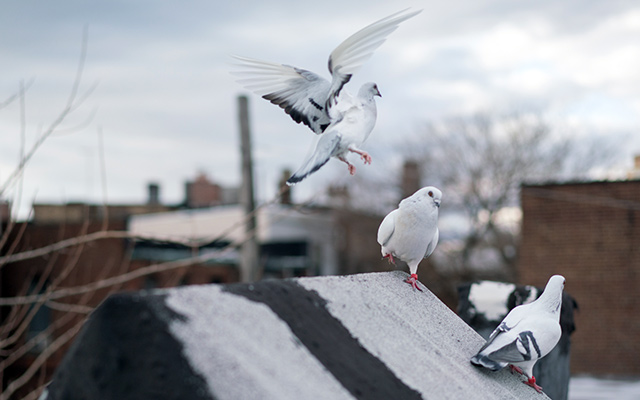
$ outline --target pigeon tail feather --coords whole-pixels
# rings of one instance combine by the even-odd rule
[[[287,186],[292,186],[305,179],[305,178],[318,170],[328,162],[330,158],[328,158],[323,162],[313,165],[312,169],[308,169],[308,165],[306,164],[291,176],[286,182]]]
[[[497,371],[505,367],[507,365],[504,363],[497,362],[483,355],[477,354],[470,359],[471,363],[475,365],[484,367],[493,371]]]

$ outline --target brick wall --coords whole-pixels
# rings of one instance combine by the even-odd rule
[[[518,267],[519,283],[543,286],[552,274],[563,274],[567,280],[565,290],[577,300],[579,309],[575,316],[577,330],[572,337],[572,372],[602,375],[640,376],[640,260],[640,181],[620,181],[573,184],[524,186],[521,192],[523,215],[521,244]]]

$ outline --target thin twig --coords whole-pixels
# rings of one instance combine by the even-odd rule
[[[6,107],[18,98],[21,94],[18,91],[0,103],[0,110]],[[33,77],[25,86],[24,84],[24,89],[25,91],[29,89],[29,87],[33,84],[34,80]]]
[[[101,230],[106,231],[108,227],[108,223],[109,219],[108,210],[107,181],[106,166],[104,144],[102,127],[99,126],[97,131],[98,139],[98,149],[100,162],[101,176],[102,189],[103,203],[103,219],[102,226]]]
[[[132,239],[145,237],[137,235],[132,235],[125,231],[98,231],[91,233],[67,239],[36,249],[26,251],[12,255],[0,257],[0,265],[17,262],[44,256],[51,253],[82,244],[98,240],[111,239],[121,239],[128,238]]]
[[[21,175],[25,167],[36,152],[44,142],[58,127],[66,118],[69,114],[76,110],[88,97],[95,87],[93,87],[77,100],[77,94],[81,81],[87,52],[88,34],[87,27],[84,28],[80,56],[75,78],[68,100],[64,108],[58,116],[40,136],[36,141],[28,152],[24,156],[15,170],[11,173],[7,179],[0,187],[0,195],[2,195],[9,187],[13,185],[17,177]]]
[[[72,339],[82,326],[85,320],[83,320],[58,337],[44,350],[21,376],[9,384],[5,390],[5,391],[0,394],[0,400],[9,400],[16,390],[17,390],[26,384],[46,361],[50,356]]]
[[[76,248],[74,253],[71,258],[71,261],[66,264],[61,272],[57,274],[49,286],[45,287],[45,292],[33,295],[37,300],[33,302],[34,304],[27,316],[21,323],[19,327],[14,331],[10,337],[4,340],[0,341],[0,348],[4,348],[16,342],[26,330],[32,320],[40,309],[49,298],[48,296],[58,287],[59,283],[65,279],[71,271],[75,268],[84,248],[84,242]],[[88,228],[89,222],[87,217],[81,231],[85,233]],[[40,279],[43,285],[46,278],[44,275]]]
[[[13,349],[11,353],[4,359],[0,363],[0,370],[4,370],[15,362],[36,346],[39,343],[47,337],[52,336],[57,329],[65,325],[73,319],[76,315],[69,313],[67,313],[56,319],[45,329],[29,340],[21,346]]]
[[[5,264],[5,260],[9,258],[13,253],[23,236],[25,232],[28,225],[27,223],[23,223],[20,228],[15,238],[11,244],[6,252],[7,256],[0,257],[0,270]],[[6,239],[10,236],[8,235],[0,240],[0,245],[4,245]],[[29,215],[32,216],[32,210]],[[13,229],[13,225],[12,226]]]
[[[118,284],[126,283],[130,281],[150,274],[167,271],[205,262],[216,258],[231,250],[231,248],[226,248],[225,250],[201,255],[197,257],[156,264],[134,270],[119,276],[109,278],[83,285],[67,288],[57,290],[46,296],[44,300],[53,300],[80,294],[91,292]],[[7,306],[21,304],[28,304],[35,303],[42,300],[43,295],[28,295],[30,296],[3,298],[0,298],[0,306]]]
[[[39,400],[42,394],[46,387],[47,387],[48,383],[45,383],[29,393],[21,400]]]
[[[50,308],[56,310],[70,313],[74,313],[86,315],[90,314],[94,309],[93,307],[77,304],[60,303],[55,301],[50,300],[45,302],[45,305]]]

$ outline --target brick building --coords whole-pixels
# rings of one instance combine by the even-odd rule
[[[213,182],[203,173],[199,173],[197,177],[192,181],[185,182],[185,201],[184,206],[191,209],[196,208],[200,208],[230,204],[237,204],[239,201],[239,192],[238,188],[233,188],[223,187],[218,184]]]
[[[640,376],[640,296],[638,292],[640,288],[640,180],[625,181],[531,185],[524,185],[520,194],[523,214],[521,243],[518,267],[519,282],[543,286],[551,274],[562,274],[567,278],[566,290],[578,301],[579,309],[575,315],[576,331],[572,337],[572,373],[601,375]]]

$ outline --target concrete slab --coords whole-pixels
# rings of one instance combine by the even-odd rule
[[[93,313],[56,373],[49,388],[48,399],[140,399],[189,398],[234,399],[529,399],[549,399],[522,383],[522,378],[503,371],[495,373],[473,367],[468,360],[485,341],[427,290],[419,293],[403,282],[407,275],[398,271],[370,274],[263,281],[254,284],[204,285],[112,296]]]

